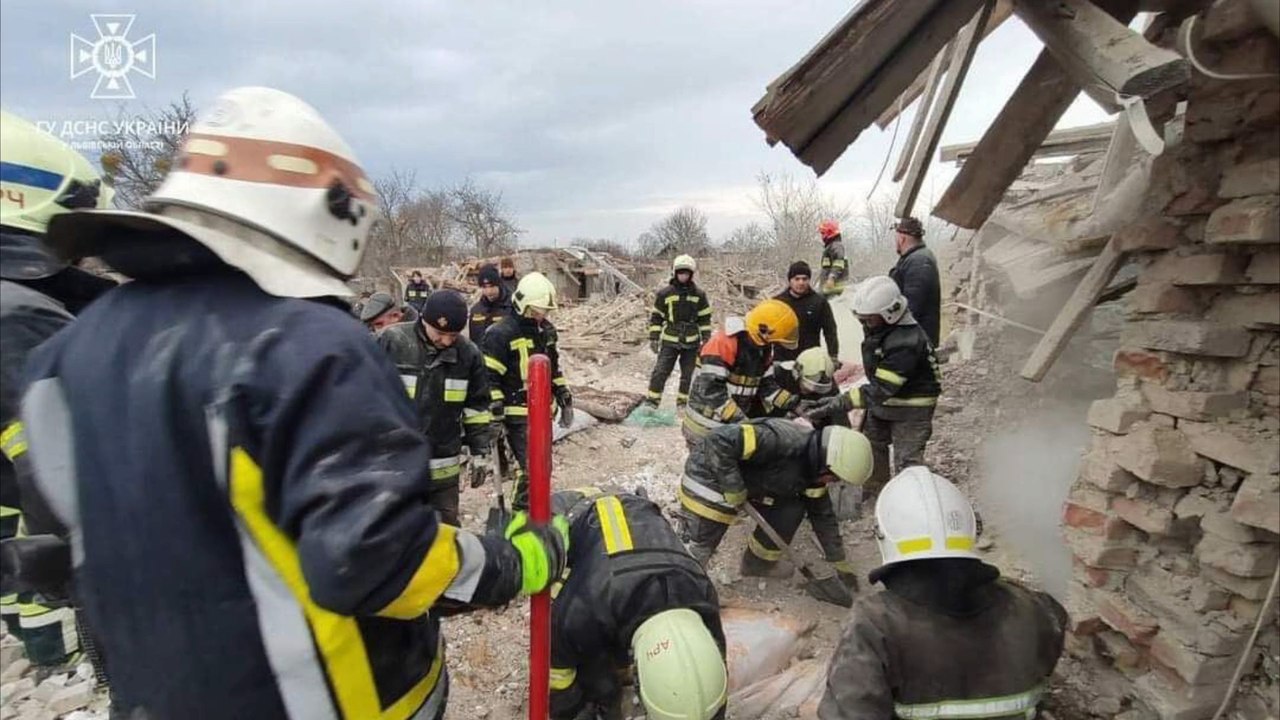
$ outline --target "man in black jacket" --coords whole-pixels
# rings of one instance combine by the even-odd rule
[[[683,407],[687,404],[689,388],[695,368],[699,347],[710,338],[712,330],[712,311],[706,294],[693,281],[697,263],[690,255],[680,255],[674,259],[672,277],[667,285],[656,293],[648,327],[650,348],[658,356],[649,381],[646,403],[655,409],[660,405],[665,385],[678,360],[681,373],[677,396],[677,407]]]
[[[429,295],[431,292],[431,287],[423,278],[421,271],[414,269],[411,274],[405,290],[405,300],[407,305],[420,315]]]
[[[939,343],[941,308],[941,292],[939,272],[936,259],[932,252],[923,242],[924,229],[918,218],[908,217],[900,220],[895,224],[895,248],[900,258],[889,274],[908,301],[910,313],[924,330],[932,346],[937,349]]]
[[[912,317],[905,298],[891,279],[879,275],[859,285],[853,300],[853,308],[863,326],[865,337],[862,347],[863,362],[868,384],[858,386],[813,408],[806,414],[815,419],[843,416],[853,409],[865,409],[862,430],[871,442],[875,455],[875,472],[867,489],[877,491],[889,478],[889,446],[893,445],[894,467],[899,471],[907,466],[923,464],[925,448],[932,432],[932,420],[941,388],[934,351],[923,330]]]
[[[432,441],[429,501],[447,524],[459,525],[458,515],[463,445],[467,447],[473,459],[489,455],[491,444],[490,390],[483,355],[477,346],[460,334],[468,319],[466,305],[461,293],[443,288],[432,293],[425,301],[421,321],[392,325],[377,336],[378,344],[388,352],[417,411],[421,429]]]
[[[629,667],[635,664],[637,691],[651,718],[684,718],[704,720],[722,715],[726,696],[725,640],[719,617],[720,608],[716,589],[702,567],[689,554],[657,505],[638,495],[589,487],[555,493],[552,508],[569,519],[571,549],[563,585],[552,590],[551,717],[556,720],[621,716],[621,690]]]
[[[804,260],[791,263],[787,273],[788,288],[775,296],[793,308],[799,322],[799,344],[794,348],[779,348],[774,351],[774,362],[794,361],[804,350],[820,346],[821,340],[825,339],[827,353],[838,367],[839,344],[835,318],[828,299],[822,294],[814,292],[810,283],[811,268]]]
[[[468,329],[469,337],[473,343],[480,344],[486,330],[504,318],[512,314],[511,295],[503,284],[497,267],[491,264],[485,264],[478,272],[478,285],[480,292],[480,298],[471,308]]]

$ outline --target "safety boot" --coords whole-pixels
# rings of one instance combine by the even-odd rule
[[[743,553],[740,565],[740,574],[744,577],[759,577],[781,579],[789,578],[794,572],[794,567],[786,560],[771,561],[760,558],[747,549]]]

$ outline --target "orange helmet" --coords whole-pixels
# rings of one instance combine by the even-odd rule
[[[768,343],[779,344],[793,350],[798,344],[798,317],[789,305],[779,299],[769,299],[762,302],[746,314],[745,323],[748,334],[757,345]]]
[[[840,234],[840,228],[837,220],[827,219],[819,223],[818,228],[818,232],[823,240],[828,240]]]

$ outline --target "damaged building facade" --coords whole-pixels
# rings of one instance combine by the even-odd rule
[[[1093,402],[1084,418],[1091,432],[1061,517],[1061,536],[1072,557],[1070,654],[1090,669],[1097,705],[1085,709],[1097,716],[1171,720],[1230,717],[1258,720],[1280,716],[1280,633],[1275,606],[1280,567],[1280,48],[1277,3],[1224,0],[1216,2],[1052,2],[899,3],[871,0],[861,4],[797,65],[773,83],[754,109],[758,125],[821,175],[873,121],[884,127],[918,96],[924,98],[899,163],[905,182],[898,214],[912,211],[920,177],[911,170],[931,159],[973,48],[1001,20],[1016,13],[1047,46],[981,140],[943,150],[944,159],[965,161],[932,213],[974,233],[956,271],[954,347],[960,359],[971,355],[974,331],[1015,337],[1026,350],[1018,383],[1071,384],[1082,367],[1114,389]],[[1117,115],[1112,125],[1050,132],[1080,91]]]

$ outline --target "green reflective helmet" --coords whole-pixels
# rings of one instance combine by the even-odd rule
[[[822,442],[827,468],[844,482],[854,485],[862,485],[871,476],[874,466],[871,444],[863,434],[843,426],[830,426],[822,429]]]
[[[727,701],[728,681],[725,661],[714,638],[698,614],[686,607],[658,613],[642,623],[633,635],[631,646],[636,668],[638,691],[649,720],[711,720]]]
[[[812,395],[825,395],[831,392],[835,385],[834,380],[835,367],[831,359],[821,347],[813,347],[802,352],[796,359],[793,371],[803,392]]]

